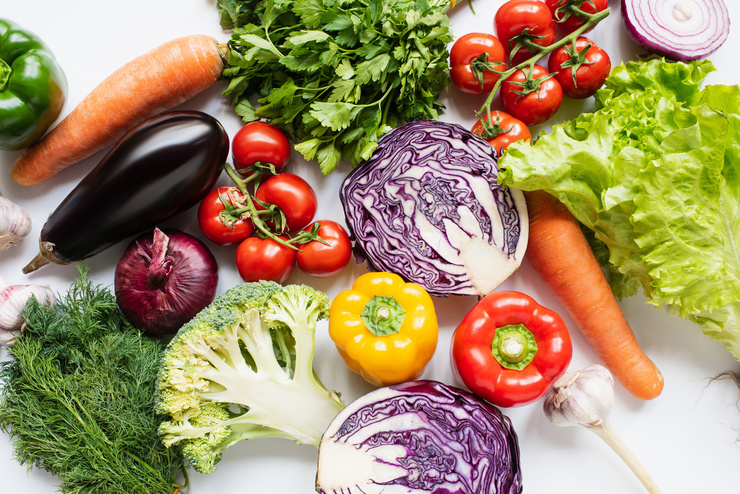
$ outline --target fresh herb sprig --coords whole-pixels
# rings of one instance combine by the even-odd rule
[[[225,92],[243,121],[268,119],[287,133],[296,144],[296,148],[308,161],[317,160],[324,175],[332,172],[340,161],[348,160],[355,164],[373,154],[380,136],[402,123],[423,118],[436,119],[443,107],[437,100],[440,92],[448,85],[448,45],[452,40],[447,12],[451,5],[450,0],[219,0],[221,24],[224,29],[233,29],[227,65],[222,75],[230,82]]]
[[[0,428],[9,434],[17,461],[28,467],[39,467],[58,477],[61,482],[59,491],[68,494],[173,494],[181,485],[174,480],[178,472],[184,472],[181,454],[178,448],[165,448],[157,431],[163,418],[154,412],[154,398],[160,361],[165,346],[161,341],[145,336],[131,326],[120,311],[114,296],[108,289],[92,284],[85,276],[87,269],[81,266],[80,276],[54,306],[43,305],[32,298],[23,313],[26,325],[23,335],[8,351],[12,359],[1,363]]]

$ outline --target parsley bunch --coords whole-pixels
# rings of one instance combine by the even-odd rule
[[[182,456],[178,448],[165,448],[157,431],[163,418],[154,412],[154,399],[160,363],[164,350],[164,342],[144,335],[130,325],[121,312],[112,293],[85,280],[84,272],[55,306],[42,305],[32,297],[23,313],[26,326],[22,337],[8,350],[13,359],[0,363],[0,377],[3,383],[0,398],[0,427],[10,435],[16,459],[23,465],[39,467],[58,477],[61,482],[58,491],[68,494],[172,494],[181,486],[175,482],[175,474],[184,472]]]
[[[342,159],[356,164],[372,154],[380,137],[399,124],[418,119],[436,119],[443,106],[436,99],[448,83],[448,44],[452,41],[447,10],[451,5],[450,0],[219,0],[221,27],[233,30],[229,45],[229,58],[222,76],[230,82],[225,92],[243,121],[265,118],[285,131],[296,143],[296,149],[308,160],[318,160],[323,174],[331,173]]]

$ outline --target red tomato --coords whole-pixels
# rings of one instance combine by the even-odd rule
[[[584,12],[592,14],[605,10],[608,6],[608,0],[588,0],[584,1],[578,5],[578,0],[545,0],[546,4],[552,13],[556,23],[566,35],[571,33],[585,24],[585,21],[573,9],[578,9]],[[593,29],[592,27],[584,31],[585,33]]]
[[[522,140],[531,142],[531,134],[527,126],[521,121],[502,111],[492,111],[485,120],[486,124],[479,118],[471,129],[474,134],[480,135],[492,145],[497,152],[502,153],[508,146],[514,142]],[[486,135],[487,130],[490,135]]]
[[[252,282],[261,280],[274,281],[278,283],[284,283],[288,278],[294,269],[296,260],[296,250],[282,244],[271,238],[263,238],[252,236],[240,243],[236,250],[236,265],[240,276],[246,282]]]
[[[528,69],[518,70],[502,83],[500,95],[501,101],[506,111],[529,126],[542,124],[555,114],[561,105],[563,97],[563,90],[559,82],[542,66],[535,64],[531,71]]]
[[[352,247],[348,234],[343,226],[336,222],[329,220],[321,220],[313,224],[319,223],[317,234],[326,244],[317,239],[298,246],[299,250],[296,255],[297,265],[303,272],[311,276],[322,278],[332,276],[340,272],[348,263],[351,257]],[[304,230],[311,232],[314,225],[312,224]]]
[[[310,185],[303,179],[295,174],[287,173],[280,173],[270,177],[259,186],[255,194],[256,199],[268,204],[277,206],[282,212],[285,218],[284,228],[276,227],[280,233],[297,231],[304,228],[312,221],[317,210],[318,202],[316,194]],[[263,208],[258,202],[254,203],[259,210]],[[275,225],[275,221],[267,220],[268,225]]]
[[[576,40],[575,49],[572,44],[567,44],[551,53],[549,58],[548,67],[560,83],[566,95],[573,98],[586,98],[591,96],[603,85],[611,70],[611,63],[608,54],[601,48],[597,46],[590,40],[584,37],[580,37]],[[573,75],[573,68],[576,64],[575,81]]]
[[[241,206],[233,203],[242,197],[237,187],[220,187],[211,191],[201,202],[198,209],[198,224],[204,236],[210,240],[220,245],[235,245],[253,234],[254,227],[250,218],[242,218],[231,212]]]
[[[506,56],[504,46],[495,36],[484,33],[469,33],[459,38],[453,45],[450,51],[450,77],[452,81],[461,91],[471,94],[480,94],[490,92],[499,78],[499,74],[490,70],[502,72],[506,70],[505,64]]]
[[[554,20],[551,12],[545,3],[539,0],[509,0],[498,9],[494,18],[494,27],[497,37],[504,45],[511,59],[511,66],[516,65],[528,59],[542,47],[549,46],[555,41],[556,31]],[[523,45],[517,49],[518,43]]]
[[[278,127],[263,121],[254,121],[246,124],[237,131],[232,141],[232,156],[235,168],[244,176],[250,176],[249,171],[243,170],[258,164],[265,165],[273,165],[277,173],[288,163],[291,151],[290,143],[285,134]]]

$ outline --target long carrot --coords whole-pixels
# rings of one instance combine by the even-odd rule
[[[613,293],[603,272],[577,222],[565,206],[553,196],[543,191],[526,192],[530,223],[529,240],[526,255],[535,270],[562,304],[597,354],[619,382],[632,394],[639,399],[648,400],[657,397],[663,390],[663,378],[661,373],[640,347]]]
[[[26,149],[15,162],[11,171],[11,178],[21,185],[32,185],[48,179],[67,167],[83,160],[120,139],[126,131],[146,119],[181,104],[214,84],[220,76],[224,68],[225,48],[213,38],[205,35],[192,35],[171,40],[132,60],[115,71],[93,90],[51,131],[39,141]]]

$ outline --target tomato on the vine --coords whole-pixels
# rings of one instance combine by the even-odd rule
[[[566,35],[571,33],[585,24],[585,20],[579,16],[578,10],[590,14],[594,14],[605,10],[608,6],[608,0],[545,0],[546,4],[552,13],[556,23]],[[584,33],[594,29],[592,27],[584,31]]]
[[[269,168],[271,164],[278,173],[288,162],[291,151],[290,142],[284,133],[277,127],[267,122],[261,121],[255,121],[244,124],[237,132],[232,140],[232,157],[235,169],[243,176],[248,177],[254,172],[248,168],[257,166]]]
[[[548,67],[560,83],[566,96],[577,99],[590,97],[603,85],[611,70],[611,61],[607,53],[587,38],[579,37],[575,42],[575,46],[571,44],[566,44],[551,53],[548,63]]]
[[[273,218],[264,221],[280,233],[292,232],[305,228],[313,219],[318,207],[317,197],[310,184],[297,175],[290,173],[280,173],[270,177],[259,186],[255,193],[255,206],[259,209],[265,209],[261,203],[277,206],[284,217],[284,221],[277,221]]]
[[[296,256],[297,265],[303,272],[311,276],[322,278],[332,276],[340,272],[349,262],[351,258],[352,248],[351,242],[348,234],[344,227],[335,221],[327,220],[320,220],[307,227],[304,231],[311,232],[318,226],[315,232],[321,240],[313,240],[307,243],[298,245]]]
[[[241,201],[242,195],[236,187],[223,186],[212,190],[200,203],[197,214],[198,222],[201,231],[206,238],[220,245],[235,245],[253,234],[254,226],[249,216],[240,214],[236,211],[242,206]]]
[[[490,92],[500,77],[499,72],[506,71],[506,54],[503,44],[492,34],[472,32],[465,35],[456,40],[450,51],[450,77],[454,85],[464,92],[471,94],[481,94]]]
[[[238,273],[245,282],[252,282],[261,280],[272,281],[279,283],[285,282],[293,271],[296,261],[296,250],[289,246],[284,245],[271,238],[262,238],[252,235],[240,243],[236,250],[235,260]],[[288,241],[283,236],[279,238]]]
[[[488,116],[483,119],[478,119],[471,130],[474,134],[479,135],[489,142],[496,151],[500,153],[513,143],[522,140],[531,142],[531,134],[527,126],[520,120],[502,111],[495,110],[491,112]]]
[[[527,68],[516,71],[502,83],[500,93],[501,102],[506,111],[529,126],[538,125],[544,123],[558,111],[563,99],[563,89],[558,80],[543,67],[535,63],[531,70]]]
[[[539,0],[509,0],[498,9],[494,17],[494,27],[497,37],[505,47],[510,59],[510,65],[516,65],[530,58],[544,47],[551,45],[555,41],[556,29],[552,13],[546,4]]]

